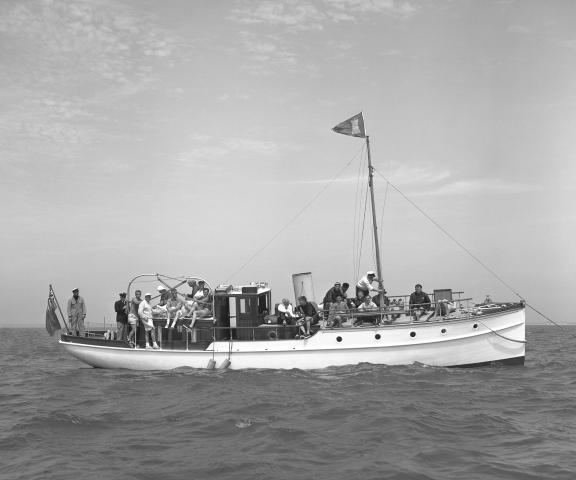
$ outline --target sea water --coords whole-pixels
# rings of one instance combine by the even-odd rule
[[[187,369],[165,372],[141,372],[93,369],[66,355],[45,331],[38,329],[2,329],[0,359],[0,480],[9,479],[312,479],[576,479],[576,329],[572,327],[529,326],[526,366],[522,367],[486,367],[471,369],[432,368],[420,365],[393,367],[366,364],[313,371],[290,370],[198,371]]]

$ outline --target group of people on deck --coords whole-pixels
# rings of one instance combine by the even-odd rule
[[[323,319],[326,327],[339,328],[349,317],[355,317],[354,326],[368,322],[377,325],[385,315],[389,324],[401,315],[392,313],[395,307],[401,305],[401,311],[405,311],[402,303],[390,302],[384,289],[375,287],[372,283],[381,281],[376,278],[375,272],[369,271],[357,282],[355,298],[347,298],[349,284],[337,282],[327,291],[323,299],[322,309],[304,296],[298,297],[298,305],[294,308],[288,299],[284,298],[277,308],[277,323],[285,325],[298,325],[298,337],[305,338],[311,336],[311,326],[318,323]],[[136,328],[140,322],[146,333],[146,348],[158,349],[153,319],[166,318],[165,329],[174,328],[180,319],[191,318],[189,328],[193,328],[197,319],[212,316],[213,295],[204,281],[189,280],[188,284],[193,290],[184,296],[175,289],[163,285],[157,286],[159,300],[156,305],[152,306],[152,294],[146,293],[142,299],[142,290],[136,290],[133,298],[128,302],[126,292],[121,292],[114,306],[117,324],[117,339],[127,341],[134,346],[136,342]],[[83,336],[85,331],[86,304],[83,298],[79,296],[79,288],[72,290],[73,296],[68,300],[67,311],[71,334]],[[420,320],[431,308],[430,298],[422,289],[422,284],[416,284],[414,292],[410,295],[408,311],[414,322]],[[386,313],[378,312],[380,306],[387,307]],[[373,310],[375,315],[366,315]],[[350,315],[353,313],[361,313],[361,315]],[[152,345],[148,342],[149,335]]]
[[[120,299],[114,303],[117,325],[117,339],[127,341],[135,347],[136,340],[136,328],[139,321],[146,333],[146,348],[159,349],[154,328],[154,318],[166,318],[165,329],[174,328],[179,320],[185,318],[191,318],[189,328],[193,328],[198,318],[212,316],[212,293],[203,281],[189,280],[188,285],[192,288],[192,292],[185,295],[183,300],[179,297],[180,293],[176,289],[161,285],[157,287],[159,302],[152,306],[152,293],[145,293],[142,299],[142,290],[136,290],[133,298],[127,303],[125,291],[119,294]],[[153,345],[149,345],[148,335]]]
[[[327,328],[339,328],[348,318],[354,317],[354,327],[364,323],[379,324],[384,314],[386,323],[391,323],[401,316],[394,311],[404,311],[404,305],[402,299],[396,299],[391,302],[386,295],[386,290],[374,286],[375,281],[381,283],[374,271],[369,271],[356,284],[355,298],[348,298],[349,284],[337,282],[327,291],[323,299],[322,314],[318,312],[318,307],[303,296],[298,298],[298,305],[294,308],[288,299],[284,298],[277,308],[278,312],[277,323],[285,325],[299,325],[299,337],[307,338],[310,334],[310,326],[319,322],[322,317]],[[422,289],[422,285],[416,284],[414,292],[410,295],[409,306],[409,313],[413,321],[417,321],[431,309],[431,302],[429,297]],[[381,305],[386,308],[387,313],[379,315],[376,313]],[[375,315],[366,315],[374,310]],[[352,315],[354,313],[361,315]]]

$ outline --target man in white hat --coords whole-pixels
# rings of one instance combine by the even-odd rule
[[[372,285],[373,281],[380,282],[382,280],[376,279],[376,275],[374,271],[368,271],[366,275],[361,278],[357,283],[356,287],[356,291],[357,297],[360,290],[364,295],[364,297],[369,295],[371,291],[377,292],[382,291]]]
[[[140,304],[138,308],[138,314],[141,320],[145,330],[145,349],[159,349],[156,339],[153,322],[152,315],[152,307],[150,303],[152,297],[150,293],[146,293],[143,300]],[[148,339],[148,331],[150,334],[150,336],[153,343],[152,347],[149,346]]]
[[[72,335],[84,336],[85,333],[84,320],[86,316],[86,307],[84,299],[79,296],[79,289],[75,287],[72,291],[73,295],[67,302],[67,312],[69,323],[69,325]]]

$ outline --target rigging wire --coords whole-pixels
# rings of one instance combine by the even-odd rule
[[[227,283],[233,278],[249,264],[276,239],[293,223],[322,195],[349,166],[361,152],[364,147],[362,147],[357,152],[333,177],[283,226],[259,249],[242,264],[238,269],[228,276]]]
[[[364,209],[362,225],[360,246],[358,258],[358,262],[356,272],[356,277],[358,277],[360,273],[360,265],[362,257],[362,252],[364,241],[364,235],[366,222],[366,218],[368,202],[368,189],[366,189],[365,194],[364,205]]]
[[[362,181],[362,171],[363,163],[361,160],[358,164],[358,168],[355,192],[354,214],[353,233],[353,240],[352,251],[354,254],[352,257],[352,261],[353,273],[356,269],[356,266],[359,262],[358,256],[360,249],[359,241],[360,233],[360,221],[361,201],[364,184]],[[362,152],[364,151],[364,145],[363,143]]]
[[[377,174],[386,181],[388,185],[401,195],[404,199],[414,207],[451,240],[495,278],[505,286],[525,304],[530,309],[557,327],[563,330],[570,335],[576,338],[576,336],[570,332],[566,331],[563,327],[541,312],[533,306],[525,301],[523,297],[507,282],[490,267],[475,255],[444,228],[419,206],[402,192],[402,191],[388,180],[385,176],[375,169],[374,170]]]
[[[382,211],[379,225],[381,234],[380,235],[380,243],[382,243],[383,235],[382,236],[383,230],[383,225],[385,209],[387,202],[389,189],[389,185],[387,181],[386,186],[386,188],[384,196],[384,199],[382,207]],[[373,248],[373,251],[374,263],[376,263],[375,253]],[[380,279],[383,281],[383,278]],[[384,277],[384,275],[381,276]]]
[[[364,241],[368,195],[368,185],[366,182],[362,182],[362,173],[365,169],[364,167],[366,162],[364,161],[359,163],[358,177],[358,181],[362,188],[357,199],[357,206],[359,214],[363,209],[361,221],[359,217],[357,225],[355,225],[355,232],[358,231],[358,244],[354,251],[355,253],[354,276],[358,278],[360,270],[360,266],[362,261],[362,253]],[[362,197],[364,197],[363,202],[363,207],[362,206]]]

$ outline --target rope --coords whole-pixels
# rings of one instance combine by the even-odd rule
[[[415,208],[450,239],[481,266],[511,291],[516,296],[525,303],[525,305],[551,323],[575,338],[576,338],[576,335],[568,332],[557,323],[531,305],[525,302],[524,298],[507,282],[502,278],[491,268],[482,261],[455,238],[444,228],[429,215],[420,207],[408,197],[398,188],[393,184],[383,175],[379,171],[373,170],[381,177],[409,203]]]
[[[414,207],[449,238],[455,243],[480,265],[516,295],[521,301],[523,298],[517,291],[503,279],[491,268],[483,262],[454,237],[443,227],[437,222],[420,207],[408,197],[379,172],[375,172],[380,176],[395,190],[407,201]]]
[[[525,344],[528,342],[525,340],[518,340],[507,337],[495,331],[480,321],[477,322],[481,324],[493,333],[500,337],[509,341],[519,343]]]
[[[527,303],[525,303],[526,306],[539,315],[564,332],[566,334],[576,339],[576,335],[571,332],[567,330],[561,325],[557,323],[531,305]]]
[[[234,277],[249,264],[276,239],[293,223],[322,195],[349,166],[361,152],[363,146],[336,174],[333,178],[320,189],[293,217],[258,250],[242,265],[228,277],[226,283],[230,283],[230,279]]]

